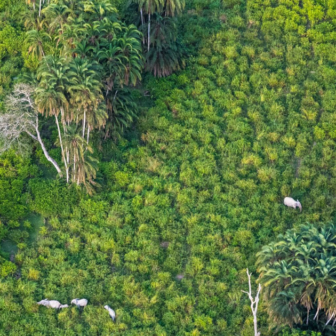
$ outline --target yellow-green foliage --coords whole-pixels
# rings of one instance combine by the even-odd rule
[[[210,335],[253,335],[253,329],[247,298],[240,292],[247,287],[245,267],[254,272],[255,253],[279,233],[305,222],[330,221],[335,215],[336,170],[335,165],[336,111],[335,31],[336,7],[333,2],[288,0],[269,0],[225,1],[219,6],[203,0],[190,5],[190,27],[186,28],[187,41],[193,41],[191,32],[199,37],[206,24],[195,28],[196,17],[213,13],[205,20],[211,30],[213,24],[221,27],[215,34],[204,34],[199,53],[182,73],[169,79],[152,81],[147,88],[156,99],[155,106],[145,113],[137,126],[141,133],[141,143],[118,152],[113,161],[101,164],[98,193],[91,199],[82,199],[74,209],[64,206],[63,214],[54,214],[51,201],[43,203],[37,188],[34,209],[51,217],[41,231],[36,244],[19,252],[15,259],[21,274],[20,280],[8,277],[0,287],[0,325],[7,335]],[[86,297],[90,303],[83,313],[70,307],[58,313],[42,307],[34,310],[32,303],[46,297],[68,303],[75,297]],[[283,196],[299,198],[303,207],[302,213],[283,205]],[[266,316],[261,302],[259,320],[262,335],[268,335]],[[112,322],[103,307],[107,303],[117,312],[116,324]]]

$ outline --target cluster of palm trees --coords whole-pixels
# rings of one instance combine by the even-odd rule
[[[54,118],[58,133],[58,144],[61,149],[66,181],[85,185],[87,181],[93,182],[96,170],[96,161],[92,155],[93,150],[90,144],[91,131],[104,129],[104,136],[112,135],[128,126],[133,120],[136,114],[136,106],[132,100],[129,87],[134,86],[141,80],[141,73],[144,64],[141,43],[141,34],[134,25],[127,25],[118,19],[118,13],[108,0],[81,1],[63,0],[55,0],[41,11],[42,15],[32,12],[24,24],[31,29],[27,32],[26,42],[28,52],[40,61],[35,73],[36,86],[35,99],[39,112],[45,116]]]
[[[89,143],[91,131],[105,125],[107,118],[107,114],[101,89],[102,84],[99,79],[98,64],[94,62],[89,63],[88,61],[80,58],[74,58],[69,61],[64,58],[57,58],[51,55],[46,56],[38,69],[37,76],[39,83],[35,93],[35,101],[38,108],[39,112],[48,117],[54,117],[58,132],[58,141],[62,154],[67,182],[71,181],[80,184],[86,181],[92,181],[95,176],[94,160],[91,155],[92,149]]]
[[[145,67],[147,71],[151,72],[157,77],[164,77],[179,69],[184,65],[183,61],[184,51],[182,46],[177,39],[177,24],[176,17],[181,14],[185,6],[185,0],[130,0],[128,10],[135,10],[140,14],[135,17],[134,23],[143,34],[143,44],[146,61]]]
[[[182,45],[177,38],[177,22],[176,18],[181,14],[185,6],[185,0],[129,0],[127,7],[128,15],[133,12],[137,13],[132,20],[142,35],[143,52],[146,60],[144,68],[155,76],[160,77],[167,76],[184,66],[185,51]],[[26,0],[34,9],[30,14],[26,21],[26,26],[31,28],[35,25],[37,27],[43,28],[44,25],[48,25],[49,30],[54,31],[61,28],[62,35],[64,27],[67,31],[62,38],[67,36],[68,38],[77,37],[76,32],[67,30],[70,24],[74,23],[72,14],[84,10],[91,15],[96,10],[96,19],[101,22],[104,17],[105,22],[110,20],[109,14],[114,13],[115,15],[112,21],[114,24],[117,12],[108,0],[94,1],[88,1],[56,0],[51,1],[39,0],[39,10],[35,12],[35,6],[36,0]],[[33,36],[38,34],[41,41],[48,38],[41,30],[40,35],[36,31],[29,33]],[[102,28],[102,26],[91,26],[89,30],[91,33],[95,33],[97,28]],[[84,43],[85,50],[91,46]],[[43,49],[40,48],[39,54],[43,53]]]
[[[93,156],[92,133],[114,137],[130,125],[136,116],[137,109],[130,91],[141,79],[141,74],[144,67],[156,76],[166,76],[181,67],[183,50],[177,40],[177,31],[176,16],[180,15],[185,5],[184,0],[137,0],[129,4],[128,11],[134,10],[138,19],[133,24],[127,25],[119,19],[119,13],[109,0],[65,0],[39,1],[39,11],[35,11],[35,1],[27,0],[33,10],[28,13],[24,24],[28,31],[26,37],[27,53],[36,61],[31,64],[38,64],[25,79],[27,83],[36,87],[34,94],[36,108],[45,117],[53,121],[57,129],[58,139],[56,143],[60,148],[64,167],[63,171],[68,183],[84,184],[90,189],[96,175],[97,160]]]
[[[257,264],[260,272],[260,282],[263,286],[264,298],[270,317],[277,326],[281,325],[298,326],[302,329],[323,331],[324,335],[334,334],[334,326],[336,322],[336,226],[332,224],[325,227],[319,228],[308,223],[297,230],[290,230],[284,235],[280,235],[278,241],[264,247],[258,254]]]

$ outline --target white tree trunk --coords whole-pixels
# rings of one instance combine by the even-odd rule
[[[69,182],[69,174],[68,167],[64,151],[62,139],[61,132],[57,115],[55,113],[55,118],[57,126],[58,132],[60,143],[62,155],[66,172],[66,178],[68,184]]]
[[[76,176],[76,158],[74,153],[74,159],[73,163],[74,161],[73,168],[73,177],[72,178],[73,182],[75,182]]]
[[[141,17],[142,31],[143,33],[144,30],[144,28],[143,30],[144,26],[143,11],[141,7],[140,11]],[[143,44],[145,44],[145,39],[143,34]]]
[[[89,144],[90,130],[90,126],[88,126],[87,137],[87,144]]]
[[[330,321],[331,321],[335,314],[336,313],[332,313],[332,314],[328,320],[325,325],[328,325]]]
[[[150,30],[151,20],[151,16],[149,12],[148,17],[148,52],[150,49]]]
[[[254,329],[254,336],[260,336],[260,332],[258,332],[257,323],[257,315],[259,299],[259,295],[261,290],[261,285],[259,284],[257,293],[255,298],[254,300],[252,296],[251,281],[251,275],[247,269],[248,282],[249,286],[249,292],[243,291],[242,292],[247,294],[250,300],[251,304],[251,310],[253,315]]]
[[[84,110],[84,113],[83,126],[82,136],[84,139],[85,135],[85,130],[86,116],[86,110]]]
[[[39,18],[41,15],[41,10],[42,0],[39,0]]]
[[[41,138],[40,133],[37,127],[36,126],[36,130],[37,138],[33,136],[28,131],[27,133],[34,138],[37,139],[37,140],[40,144],[44,154],[48,161],[52,163],[56,170],[57,170],[58,174],[62,176],[62,174],[61,170],[58,165],[56,161],[50,156]]]
[[[33,100],[34,87],[21,83],[22,84],[15,84],[13,93],[7,97],[6,106],[6,113],[0,115],[0,132],[3,138],[4,142],[1,149],[4,150],[8,149],[16,141],[20,141],[20,135],[25,132],[27,134],[36,141],[38,141],[43,151],[43,153],[47,160],[53,164],[59,175],[62,175],[62,172],[56,161],[50,156],[42,140],[39,130],[39,123],[38,112]]]

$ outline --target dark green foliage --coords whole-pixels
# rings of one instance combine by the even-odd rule
[[[262,248],[258,255],[257,265],[261,276],[260,281],[264,288],[264,297],[269,314],[276,326],[283,325],[301,325],[301,329],[306,328],[322,331],[324,335],[332,335],[335,330],[331,327],[336,307],[334,301],[336,281],[335,273],[336,269],[336,227],[332,224],[319,229],[313,225],[302,226],[297,230],[288,230],[285,235],[279,235],[277,242],[273,243]]]
[[[135,23],[143,35],[142,42],[146,61],[145,66],[145,70],[151,73],[156,77],[165,77],[170,75],[175,71],[179,70],[185,66],[186,49],[182,45],[177,39],[177,26],[178,22],[175,16],[181,14],[185,6],[184,0],[163,0],[145,1],[134,0],[129,2],[127,12],[138,11],[138,16],[130,14],[128,14],[130,20]]]
[[[30,160],[21,157],[11,152],[7,152],[0,157],[0,220],[17,220],[21,219],[27,215],[28,208],[27,207],[27,199],[26,188],[27,180],[37,174],[37,168],[30,164]]]
[[[32,165],[30,159],[18,156],[12,150],[0,156],[0,279],[9,275],[13,275],[18,266],[7,260],[17,251],[17,246],[24,247],[29,234],[24,226],[20,222],[29,212],[27,186],[29,179],[39,174],[36,166]]]
[[[145,69],[156,77],[165,77],[170,75],[174,72],[184,67],[185,63],[184,59],[186,55],[183,47],[179,41],[177,41],[177,21],[175,18],[167,17],[163,17],[157,13],[153,18],[153,21],[151,27],[151,40],[152,46],[146,54],[146,64]]]
[[[279,334],[279,336],[320,336],[323,334],[309,331],[305,331],[295,330],[294,329],[290,331],[285,331]]]
[[[2,102],[3,98],[8,92],[15,78],[19,75],[23,65],[23,59],[21,55],[22,45],[24,38],[22,19],[26,10],[24,3],[20,0],[15,0],[11,1],[5,0],[1,0],[0,3],[0,110],[2,110]]]
[[[71,187],[66,185],[58,180],[34,179],[29,181],[29,191],[31,195],[32,199],[29,201],[31,210],[41,214],[45,217],[50,216],[55,216],[59,214],[65,215],[70,214],[74,207],[78,201],[79,193],[75,187]]]

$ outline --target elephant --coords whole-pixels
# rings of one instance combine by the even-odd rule
[[[104,307],[109,313],[109,314],[113,321],[115,320],[116,315],[114,310],[107,305],[104,306]]]
[[[88,300],[83,298],[84,299],[76,299],[78,298],[74,299],[71,302],[71,304],[76,304],[77,307],[84,307],[88,304]]]
[[[52,308],[57,309],[63,308],[60,306],[62,306],[60,302],[56,300],[51,300],[45,299],[38,302],[37,303],[38,305],[42,305],[48,308]]]
[[[299,207],[300,209],[300,211],[302,211],[302,207],[300,202],[297,200],[296,202],[293,198],[289,197],[285,197],[284,200],[284,205],[289,206],[287,207],[291,207],[295,209],[297,208],[295,207]]]

